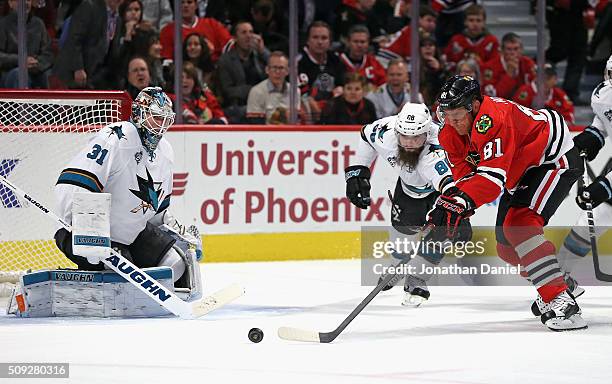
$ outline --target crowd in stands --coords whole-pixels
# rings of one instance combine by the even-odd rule
[[[289,68],[289,0],[25,0],[27,16],[27,66],[29,88],[125,90],[134,98],[144,86],[160,86],[174,98],[174,45],[180,43],[183,61],[181,83],[184,124],[287,124],[290,104]],[[419,34],[419,99],[432,108],[443,82],[454,73],[473,76],[479,80],[484,94],[506,98],[529,107],[534,106],[537,91],[535,59],[524,55],[521,37],[513,32],[497,37],[486,29],[486,9],[476,0],[439,0],[421,1],[418,31],[412,31],[410,21],[411,0],[298,0],[300,52],[297,63],[298,87],[295,97],[300,124],[364,124],[381,117],[397,113],[410,98],[411,40],[413,32]],[[612,5],[603,0],[547,0],[547,19],[551,34],[545,70],[544,94],[546,106],[559,111],[571,125],[581,76],[588,54],[592,54],[610,29],[607,20],[612,19]],[[17,0],[2,0],[0,6],[0,88],[16,88],[18,84],[17,29]],[[586,30],[594,25],[588,19],[596,11],[601,18],[589,47]],[[567,59],[568,70],[560,88],[554,64]],[[182,42],[174,42],[175,21],[182,24]],[[173,1],[181,1],[181,20],[174,20]]]

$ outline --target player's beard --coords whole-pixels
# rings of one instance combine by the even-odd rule
[[[397,149],[398,151],[398,155],[397,157],[400,168],[405,166],[409,169],[415,169],[418,163],[419,157],[424,147],[412,150],[407,150],[402,147],[398,145]]]

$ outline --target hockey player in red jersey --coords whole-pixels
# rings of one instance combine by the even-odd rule
[[[486,17],[486,13],[483,7],[477,4],[473,4],[466,9],[465,14],[465,23],[466,29],[461,33],[455,34],[449,42],[444,51],[448,62],[451,67],[450,69],[454,71],[458,62],[466,58],[471,57],[475,58],[479,64],[490,61],[499,55],[499,42],[495,36],[487,31],[485,25]]]
[[[546,110],[533,110],[504,99],[481,95],[479,82],[468,76],[454,76],[445,83],[438,99],[440,116],[445,124],[439,135],[440,143],[447,152],[458,191],[441,195],[429,216],[429,225],[446,229],[448,236],[452,238],[458,224],[482,205],[493,201],[502,193],[496,221],[496,235],[498,256],[513,265],[520,265],[526,276],[538,290],[542,304],[541,322],[554,331],[586,328],[580,309],[564,281],[556,258],[554,245],[543,237],[543,229],[584,169],[578,149],[574,147],[567,125],[557,112]]]

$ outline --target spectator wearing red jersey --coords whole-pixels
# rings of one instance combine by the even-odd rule
[[[574,106],[565,91],[556,85],[558,79],[556,71],[552,65],[546,64],[544,68],[545,73],[544,90],[544,94],[546,98],[545,103],[545,107],[559,112],[570,126],[574,124]],[[513,100],[518,103],[527,107],[536,109],[534,104],[537,93],[537,86],[534,80],[531,83],[522,85],[514,95]]]
[[[212,52],[212,58],[215,63],[219,58],[225,45],[231,38],[229,31],[219,22],[215,19],[211,18],[201,18],[196,15],[197,5],[196,0],[181,0],[182,8],[182,39],[184,40],[186,36],[194,32],[203,36],[206,40]],[[174,21],[161,28],[160,39],[162,46],[162,56],[167,59],[173,59],[174,55]]]
[[[478,0],[432,0],[431,3],[433,9],[439,14],[435,34],[438,47],[445,47],[448,43],[451,37],[456,33],[460,33],[464,25],[464,11],[472,4],[476,4]]]
[[[368,83],[377,87],[385,83],[386,79],[385,69],[375,57],[368,52],[370,44],[370,37],[369,30],[363,25],[359,24],[352,27],[348,33],[347,52],[339,55],[340,59],[344,65],[347,73],[351,73],[356,72],[365,77]]]
[[[495,96],[510,99],[521,85],[529,83],[535,79],[536,73],[536,64],[528,57],[523,55],[523,48],[521,39],[517,34],[510,32],[503,36],[501,44],[501,54],[481,66],[482,71],[484,91],[487,96]]]
[[[336,21],[334,31],[335,35],[342,39],[344,41],[348,36],[348,32],[353,25],[360,24],[368,25],[367,26],[370,32],[370,35],[375,37],[381,34],[379,26],[374,25],[375,18],[370,18],[369,15],[376,1],[377,0],[343,0],[336,12]]]
[[[196,67],[190,62],[183,63],[182,80],[183,106],[183,117],[186,124],[227,124],[228,122],[221,107],[213,93],[208,88],[206,84],[201,84],[198,80],[198,73]]]
[[[381,42],[381,48],[377,55],[378,60],[385,66],[390,60],[400,58],[409,61],[411,54],[411,26],[408,24],[398,32],[392,35],[388,41],[384,43]],[[424,6],[420,8],[419,25],[419,34],[433,34],[436,28],[436,14],[430,7]]]
[[[474,3],[465,10],[465,30],[453,36],[444,50],[444,52],[450,65],[450,69],[453,70],[457,63],[461,60],[468,57],[474,57],[481,63],[488,62],[498,55],[499,43],[496,37],[488,32],[485,26],[486,18],[486,13],[484,8]]]
[[[343,94],[331,100],[326,105],[321,115],[320,124],[334,125],[363,125],[376,120],[376,110],[374,104],[369,100],[364,97],[367,84],[366,79],[358,73],[351,73],[346,75],[345,82],[343,88]]]

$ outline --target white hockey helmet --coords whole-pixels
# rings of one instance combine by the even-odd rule
[[[606,65],[606,67],[604,71],[604,79],[609,82],[610,85],[612,85],[612,54],[608,59]]]
[[[416,136],[430,132],[432,121],[431,113],[426,105],[421,103],[406,103],[400,112],[396,117],[395,129],[395,133],[407,136]]]

